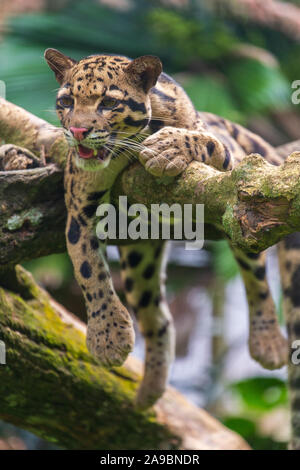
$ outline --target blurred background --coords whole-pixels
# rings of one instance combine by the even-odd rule
[[[171,1],[121,0],[0,0],[0,79],[6,81],[7,99],[54,124],[58,123],[53,107],[58,84],[42,57],[47,46],[56,48],[76,59],[95,53],[108,52],[136,57],[145,54],[159,55],[166,71],[181,83],[199,110],[212,112],[243,124],[276,146],[300,138],[300,108],[291,102],[292,82],[300,77],[300,1],[246,0],[175,0]],[[248,327],[245,293],[236,265],[226,242],[207,243],[200,252],[187,252],[180,243],[173,243],[168,271],[168,297],[177,328],[177,358],[172,370],[171,383],[195,403],[204,408],[242,435],[255,449],[285,449],[289,434],[286,381],[286,369],[268,373],[250,358],[247,347]],[[85,321],[85,311],[80,290],[73,277],[72,267],[66,254],[55,254],[25,264],[39,282],[61,303]],[[24,431],[0,421],[0,449],[46,449],[54,446]],[[268,275],[282,324],[280,283],[275,248],[268,253]],[[118,252],[111,246],[109,252],[115,285],[120,291]],[[138,336],[134,354],[143,358],[143,340]]]

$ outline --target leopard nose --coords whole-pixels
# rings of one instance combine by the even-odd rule
[[[90,131],[90,129],[82,127],[83,128],[71,127],[69,129],[73,135],[76,140],[80,141],[84,139]]]

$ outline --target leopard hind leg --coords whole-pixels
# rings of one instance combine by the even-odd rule
[[[125,289],[126,299],[135,312],[140,329],[145,339],[145,357],[144,376],[137,395],[136,404],[139,409],[145,409],[154,404],[161,396],[165,390],[168,378],[169,369],[174,357],[175,341],[175,332],[172,317],[165,299],[165,290],[164,286],[166,259],[166,242],[150,240],[128,246],[120,247],[121,265],[121,274]]]
[[[293,450],[300,450],[300,367],[299,362],[300,328],[300,233],[296,232],[288,236],[278,244],[279,261],[283,294],[283,310],[286,321],[288,336],[289,351],[288,374],[288,379],[289,397],[291,413],[291,439],[288,447]]]
[[[249,310],[249,349],[251,357],[261,364],[264,368],[272,370],[284,366],[287,362],[288,352],[287,341],[282,334],[279,326],[275,307],[266,277],[266,256],[265,252],[257,254],[253,253],[246,253],[236,247],[232,247],[236,259],[238,263],[245,286]]]

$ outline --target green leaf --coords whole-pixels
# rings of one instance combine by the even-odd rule
[[[283,109],[290,106],[290,97],[291,91],[289,82],[284,76],[279,69],[269,67],[255,60],[241,60],[227,67],[227,76],[231,85],[233,93],[236,98],[239,105],[244,112],[251,113],[265,112],[271,109]]]
[[[209,112],[220,115],[228,119],[235,121],[241,121],[241,114],[237,111],[237,107],[226,83],[222,82],[211,77],[197,77],[195,76],[190,78],[184,83],[184,87],[189,96],[198,110]]]
[[[221,241],[215,242],[210,246],[210,248],[212,255],[212,261],[215,273],[226,282],[227,282],[235,277],[239,274],[239,269],[234,257],[231,249],[226,241]]]
[[[252,410],[263,412],[268,411],[280,405],[287,405],[287,388],[285,383],[278,378],[270,377],[254,377],[232,384],[231,389],[237,393],[240,397],[245,406]]]

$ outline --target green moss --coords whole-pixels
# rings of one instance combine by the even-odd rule
[[[27,220],[27,222],[29,221],[32,226],[36,226],[40,224],[43,218],[43,214],[37,209],[34,208],[29,210],[21,212],[20,214],[14,215],[9,218],[6,224],[6,228],[11,231],[14,231],[20,229]]]

